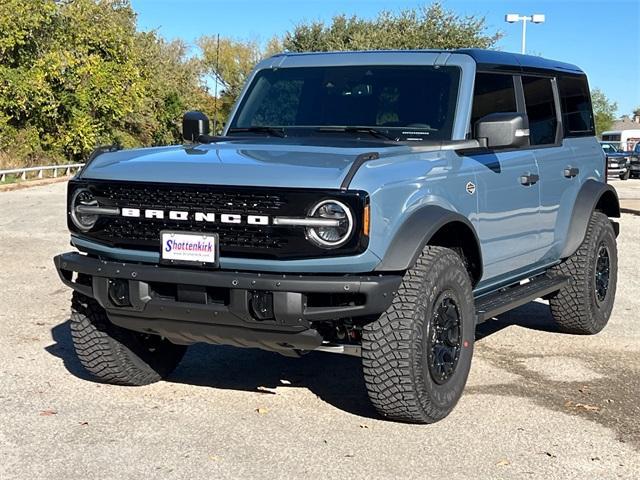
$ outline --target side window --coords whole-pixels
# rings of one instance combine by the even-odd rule
[[[557,120],[551,79],[540,77],[531,77],[523,76],[522,79],[526,109],[529,121],[530,137],[530,141],[531,145],[542,145],[555,143],[556,137]]]
[[[517,112],[517,108],[513,77],[512,75],[502,74],[478,73],[475,80],[471,125],[472,130],[478,120],[488,114],[500,112]]]
[[[582,76],[563,76],[558,79],[558,87],[561,101],[564,136],[569,137],[591,136],[595,135],[592,109],[589,90],[586,77]]]
[[[602,138],[604,141],[616,142],[620,142],[621,140],[621,135],[619,134],[604,134],[603,133]]]

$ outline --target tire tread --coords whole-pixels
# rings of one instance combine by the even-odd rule
[[[432,423],[439,420],[448,414],[455,404],[446,409],[440,408],[427,400],[420,386],[422,381],[421,376],[430,374],[421,368],[420,359],[416,358],[416,345],[420,331],[418,319],[424,310],[425,287],[433,288],[431,281],[445,268],[456,268],[460,277],[460,281],[465,287],[470,298],[472,298],[470,280],[461,258],[452,250],[442,247],[429,246],[425,248],[413,267],[406,272],[401,285],[390,307],[375,321],[366,325],[363,332],[362,355],[364,377],[370,400],[379,413],[393,420],[414,423]]]
[[[150,384],[161,380],[163,374],[173,370],[184,353],[184,347],[172,345],[175,355],[167,355],[165,359],[167,363],[165,372],[158,371],[133,352],[127,345],[131,343],[127,337],[131,337],[134,333],[111,324],[102,308],[95,301],[80,294],[74,292],[72,299],[71,317],[70,322],[72,339],[76,354],[82,366],[95,377],[107,383],[118,385],[133,385],[138,386]]]

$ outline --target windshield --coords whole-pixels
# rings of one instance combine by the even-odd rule
[[[265,127],[282,129],[287,136],[306,135],[348,134],[361,136],[365,133],[377,133],[373,129],[399,140],[442,140],[451,139],[460,73],[458,67],[406,66],[341,66],[337,67],[308,67],[264,69],[258,72],[242,100],[229,128],[229,133],[239,132],[265,134]],[[325,127],[364,127],[358,129]]]

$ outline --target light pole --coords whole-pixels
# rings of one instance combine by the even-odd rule
[[[545,23],[545,14],[534,14],[530,16],[515,14],[506,14],[505,17],[505,21],[509,23],[515,23],[522,20],[522,30],[521,53],[525,55],[526,39],[526,25],[528,21],[536,24]]]

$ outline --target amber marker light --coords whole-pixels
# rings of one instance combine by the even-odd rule
[[[369,236],[370,228],[370,206],[371,205],[367,204],[364,209],[363,222],[363,233],[365,236]]]

